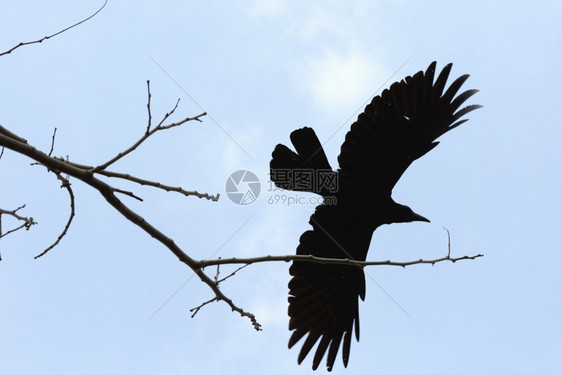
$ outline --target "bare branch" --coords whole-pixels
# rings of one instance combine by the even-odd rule
[[[152,121],[151,106],[151,102],[150,81],[147,81],[147,85],[148,97],[147,101],[148,119],[148,124],[145,132],[141,138],[131,146],[108,161],[94,168],[92,172],[97,173],[105,169],[109,166],[135,150],[139,146],[152,135],[158,131],[165,130],[178,126],[190,121],[197,121],[201,122],[200,118],[207,114],[204,112],[194,117],[187,117],[178,122],[167,125],[162,124],[174,113],[178,106],[180,99],[178,99],[173,109],[165,114],[160,122],[155,128],[151,129]]]
[[[28,217],[20,216],[17,212],[21,209],[25,208],[26,206],[25,204],[13,210],[0,209],[0,238],[7,236],[7,235],[23,228],[29,230],[32,225],[38,224],[32,217]],[[1,219],[2,215],[12,216],[19,221],[24,221],[21,225],[8,231],[4,233],[2,231]]]
[[[98,14],[107,4],[107,0],[105,0],[103,5],[94,13],[88,17],[70,26],[51,35],[42,38],[37,40],[26,42],[21,42],[7,51],[0,53],[0,56],[6,55],[23,46],[40,43],[63,33],[89,20]]]
[[[285,262],[296,261],[303,261],[327,264],[352,265],[361,267],[386,265],[389,266],[397,266],[404,267],[417,264],[429,264],[433,265],[437,263],[448,261],[453,262],[464,260],[473,260],[485,256],[482,254],[452,258],[448,255],[444,257],[429,260],[419,259],[410,261],[398,262],[389,260],[383,261],[360,261],[344,258],[324,258],[311,255],[296,255],[266,256],[250,258],[221,258],[213,260],[201,260],[201,267],[204,268],[208,266],[231,264],[245,264],[247,265],[257,263],[279,261]]]
[[[30,226],[37,224],[32,217],[27,218],[20,215],[16,212],[25,207],[25,204],[13,210],[5,210],[0,208],[0,239],[14,232],[24,228],[28,230],[32,227]],[[23,221],[23,223],[19,226],[7,231],[7,232],[3,233],[2,224],[2,214],[14,217],[17,221]],[[0,256],[0,262],[2,259],[1,254]],[[0,153],[0,157],[3,155]]]
[[[4,146],[14,151],[27,156],[51,170],[67,174],[76,178],[91,186],[99,192],[111,206],[112,206],[128,220],[139,227],[166,247],[183,263],[192,269],[202,282],[208,285],[214,293],[217,300],[223,301],[234,311],[238,313],[242,316],[250,319],[255,329],[260,331],[261,327],[253,314],[245,311],[239,307],[219,289],[217,284],[203,272],[200,261],[195,260],[185,253],[181,248],[176,245],[174,241],[152,225],[147,221],[120,201],[115,195],[117,189],[95,177],[93,168],[84,168],[77,164],[67,162],[58,158],[51,157],[35,148],[29,144],[18,140],[19,137],[11,137],[0,131],[0,146]]]
[[[120,153],[116,156],[108,161],[94,168],[92,172],[96,173],[101,171],[133,151],[139,146],[147,139],[156,132],[160,130],[165,130],[177,126],[181,125],[189,121],[195,120],[201,122],[200,117],[205,116],[207,113],[202,113],[196,116],[185,118],[179,122],[163,126],[160,124],[146,133],[134,144],[126,150]],[[167,116],[171,113],[167,113],[166,116]]]
[[[48,155],[28,144],[26,140],[0,126],[0,146],[2,146],[1,157],[5,147],[31,158],[38,164],[46,167],[48,171],[53,172],[62,183],[62,187],[66,188],[70,197],[71,212],[67,224],[53,245],[34,258],[39,258],[56,246],[67,233],[75,214],[75,198],[67,178],[71,176],[95,188],[106,200],[111,205],[127,219],[142,229],[165,246],[177,256],[179,260],[191,268],[199,278],[213,290],[215,297],[197,308],[193,315],[204,305],[213,301],[225,301],[233,311],[238,312],[241,316],[249,318],[257,330],[262,329],[254,315],[236,306],[233,301],[221,292],[218,286],[220,282],[232,275],[228,276],[222,280],[212,280],[203,272],[198,262],[190,257],[169,238],[120,201],[115,194],[121,193],[143,201],[131,192],[125,191],[114,187],[95,177],[96,173],[102,174],[107,167],[133,151],[149,137],[159,130],[166,130],[194,120],[201,122],[200,117],[207,115],[202,113],[194,117],[187,117],[178,122],[164,125],[165,121],[175,112],[179,104],[179,98],[171,111],[165,114],[160,122],[155,128],[151,129],[152,122],[150,85],[147,80],[148,98],[148,123],[146,132],[135,144],[105,163],[95,167],[84,166],[51,156],[53,152],[56,132],[56,127],[53,133],[50,151]],[[176,188],[122,174],[114,174],[109,177],[118,177],[128,179],[144,185],[149,185],[169,191],[175,191],[185,195],[193,195],[212,200],[218,200],[219,195],[214,196],[186,191],[178,187]],[[7,51],[0,53],[0,56],[6,55],[23,46],[39,43],[63,33],[87,21],[98,14],[107,5],[107,1],[92,15],[56,33],[34,41],[20,43]],[[2,212],[25,222],[21,225],[27,229],[35,223],[32,218],[22,218],[16,212],[24,206],[12,211],[0,210],[0,220]],[[66,178],[62,177],[62,173],[68,174]]]
[[[219,258],[215,260],[200,260],[201,268],[216,265],[217,269],[214,287],[218,290],[220,283],[235,275],[237,272],[251,264],[255,263],[277,261],[289,262],[290,261],[306,261],[327,264],[334,264],[364,267],[369,266],[380,266],[385,265],[405,267],[416,264],[429,264],[434,265],[441,262],[449,261],[454,263],[461,260],[473,260],[483,256],[483,254],[479,254],[471,256],[465,256],[454,258],[450,258],[450,241],[449,244],[449,252],[447,256],[440,258],[428,260],[421,259],[403,262],[388,261],[376,261],[372,262],[351,260],[352,259],[345,259],[323,258],[310,255],[296,255],[274,256],[268,256],[249,258]],[[219,272],[219,266],[226,264],[244,264],[224,278],[218,280]],[[196,315],[202,307],[218,299],[215,297],[190,310],[190,312],[193,312],[192,317]],[[255,319],[252,314],[246,314],[239,312],[242,316],[246,316],[250,318],[256,330],[261,330],[261,326]]]
[[[128,180],[142,185],[146,185],[161,189],[169,192],[171,191],[179,193],[186,196],[195,196],[199,198],[204,198],[208,200],[214,201],[218,201],[220,194],[212,195],[205,193],[200,193],[197,191],[187,191],[179,187],[174,187],[162,184],[160,182],[156,182],[147,180],[132,176],[128,174],[119,173],[103,170],[96,172],[105,176],[114,178],[118,178]]]
[[[451,241],[449,229],[443,228],[447,231],[448,239],[448,255],[443,257],[429,260],[420,259],[402,262],[398,262],[389,260],[383,261],[358,261],[353,259],[343,258],[324,258],[311,255],[298,255],[266,256],[250,258],[220,258],[213,260],[200,260],[202,269],[209,266],[229,264],[244,264],[244,266],[233,272],[235,273],[242,268],[250,264],[263,262],[278,261],[288,262],[293,261],[303,261],[320,263],[325,264],[330,264],[351,265],[358,266],[363,268],[369,266],[397,266],[404,267],[417,264],[431,264],[432,266],[438,263],[448,261],[454,263],[463,260],[473,260],[485,256],[482,254],[478,254],[470,256],[464,256],[453,258],[450,257],[451,251]],[[230,274],[227,278],[231,276]]]
[[[211,284],[203,280],[213,291],[216,297],[210,300],[196,308],[194,308],[198,310],[205,305],[216,300],[216,301],[221,300],[228,304],[230,308],[234,311],[238,313],[243,317],[247,317],[251,322],[255,330],[258,331],[262,330],[261,325],[257,320],[254,314],[247,312],[240,308],[235,305],[232,300],[222,293],[218,287],[218,284],[215,284],[212,280],[208,279],[213,283]]]
[[[213,201],[218,201],[220,194],[212,195],[205,193],[200,193],[197,191],[187,191],[180,187],[175,187],[162,184],[162,183],[139,178],[126,173],[121,173],[104,170],[100,170],[95,172],[95,173],[112,178],[118,178],[131,181],[143,185],[151,186],[157,188],[170,192],[171,191],[179,193],[185,196],[195,196],[199,198],[204,198]],[[69,161],[59,157],[55,157],[55,159],[65,162],[72,166],[89,171],[93,171],[95,167]]]
[[[233,276],[239,271],[244,268],[250,265],[251,264],[245,264],[241,266],[227,276],[221,279],[218,278],[220,273],[220,264],[221,263],[217,264],[217,270],[214,279],[216,284],[218,285],[229,278]],[[220,257],[217,259],[221,259]]]
[[[195,316],[203,306],[204,306],[215,301],[218,301],[217,297],[215,297],[211,299],[205,302],[204,302],[198,306],[189,310],[190,312],[194,312],[193,313],[190,318],[194,318]]]
[[[159,129],[157,130],[164,130],[179,126],[185,123],[186,122],[194,120],[200,122],[202,122],[200,118],[201,117],[206,115],[208,113],[204,112],[192,118],[186,118],[178,122],[167,125],[160,125],[159,123]],[[178,98],[178,102],[179,104],[179,100]]]
[[[173,114],[178,107],[180,100],[180,98],[178,98],[175,105],[172,109],[172,110],[168,112],[164,115],[162,119],[158,125],[157,128],[161,127],[164,122]]]
[[[66,235],[75,215],[75,197],[73,192],[71,188],[71,185],[67,178],[63,177],[60,172],[55,172],[57,171],[50,170],[50,172],[54,173],[57,177],[62,183],[60,188],[66,188],[69,194],[70,202],[70,214],[66,224],[63,230],[54,243],[47,248],[40,254],[34,257],[35,260],[44,255],[59,244],[63,237]],[[54,134],[53,136],[53,142],[54,140]]]

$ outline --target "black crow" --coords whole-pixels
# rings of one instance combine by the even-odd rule
[[[324,204],[318,206],[310,219],[313,229],[305,232],[300,238],[296,254],[332,258],[344,258],[365,261],[372,235],[376,228],[384,224],[419,221],[430,222],[406,206],[394,202],[391,196],[392,189],[411,163],[431,150],[438,144],[435,140],[445,133],[466,121],[459,118],[481,106],[470,105],[458,110],[461,105],[478,91],[472,89],[456,95],[468,75],[459,76],[445,91],[445,85],[453,64],[446,65],[434,82],[436,63],[432,62],[428,68],[393,84],[373,99],[347,133],[338,160],[340,168],[334,172],[314,131],[307,127],[293,131],[289,137],[297,153],[280,144],[274,149],[270,165],[271,179],[278,187],[289,190],[314,192],[324,197]],[[294,261],[290,267],[289,298],[289,329],[293,331],[289,341],[289,349],[307,335],[298,357],[299,365],[318,342],[312,368],[317,369],[327,351],[327,369],[331,371],[341,343],[344,367],[348,365],[352,333],[359,339],[358,298],[365,299],[365,277],[362,267],[350,265],[334,265],[300,261]]]

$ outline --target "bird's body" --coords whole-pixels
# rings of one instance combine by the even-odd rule
[[[313,255],[326,258],[345,258],[362,261],[366,259],[373,232],[383,224],[428,220],[412,211],[409,207],[398,204],[391,197],[392,188],[410,164],[436,146],[435,139],[466,120],[456,121],[465,114],[479,107],[474,105],[456,111],[462,103],[477,91],[472,89],[454,97],[468,75],[461,76],[444,92],[444,87],[452,64],[447,65],[434,83],[435,61],[427,70],[392,85],[379,96],[375,97],[351,127],[342,146],[338,160],[340,167],[336,172],[330,166],[320,142],[312,129],[305,127],[290,134],[296,153],[281,144],[275,147],[270,165],[272,181],[280,188],[311,192],[333,198],[330,205],[319,205],[310,219],[312,229],[302,234],[297,251],[297,255]],[[317,368],[326,352],[328,371],[332,368],[341,344],[344,366],[348,363],[352,333],[359,339],[358,298],[365,299],[365,276],[362,268],[351,265],[340,265],[295,261],[290,268],[291,280],[289,284],[289,329],[294,331],[289,341],[289,348],[307,335],[298,357],[300,364],[318,341],[312,369]],[[308,170],[321,171],[326,180],[338,182],[336,188],[321,183],[298,187],[288,176]]]

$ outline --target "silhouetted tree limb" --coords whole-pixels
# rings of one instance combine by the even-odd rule
[[[142,217],[128,207],[120,200],[116,196],[118,189],[97,178],[94,169],[82,168],[60,159],[51,157],[41,151],[30,145],[27,141],[23,142],[21,137],[10,137],[4,127],[0,127],[0,145],[19,153],[27,156],[47,167],[49,170],[67,174],[89,185],[98,190],[108,203],[130,221],[137,225],[154,238],[163,244],[176,255],[179,260],[187,265],[197,274],[200,279],[210,287],[215,294],[217,300],[221,300],[225,302],[230,306],[232,310],[237,312],[242,316],[248,317],[258,331],[261,327],[253,314],[247,312],[235,305],[232,300],[222,293],[218,286],[218,282],[216,282],[205,274],[197,261],[186,254],[174,241],[152,225]]]
[[[269,262],[276,262],[305,261],[326,264],[353,265],[361,267],[374,266],[397,266],[404,267],[419,264],[427,264],[436,265],[434,264],[448,261],[454,263],[463,260],[472,260],[484,256],[482,253],[470,256],[452,257],[448,255],[440,258],[430,259],[420,259],[409,261],[400,262],[388,260],[382,261],[360,261],[344,258],[339,259],[318,257],[310,255],[297,255],[265,256],[249,258],[222,258],[211,260],[204,260],[200,261],[201,267],[205,267],[217,265],[234,264],[243,264],[248,265],[256,263]]]
[[[231,264],[244,264],[230,275],[218,281],[221,282],[232,276],[241,269],[251,264],[264,262],[283,261],[281,262],[300,261],[315,262],[325,264],[356,265],[363,268],[369,266],[397,266],[404,267],[419,264],[429,264],[433,265],[443,262],[450,262],[454,263],[463,260],[473,260],[485,256],[482,254],[478,254],[470,256],[451,257],[451,239],[449,229],[443,228],[447,233],[447,243],[448,251],[446,256],[440,258],[430,259],[422,259],[400,262],[388,260],[382,261],[359,261],[352,259],[346,259],[324,258],[311,255],[295,255],[267,256],[247,258],[220,258],[213,260],[202,260],[200,263],[202,268],[217,265],[217,277],[215,277],[216,282],[218,275],[220,265]]]
[[[0,145],[16,152],[27,156],[44,166],[50,171],[59,175],[63,173],[73,177],[89,185],[98,190],[108,203],[130,221],[137,225],[154,238],[163,244],[176,255],[179,260],[191,268],[203,282],[207,284],[215,294],[215,299],[223,301],[234,311],[238,312],[241,316],[248,317],[256,330],[260,330],[261,326],[257,321],[254,315],[239,307],[219,289],[219,282],[212,279],[205,274],[197,261],[186,254],[174,241],[152,225],[117,198],[116,193],[123,193],[123,191],[102,181],[96,175],[103,175],[104,169],[75,163],[64,159],[50,156],[32,146],[23,138],[0,126]],[[193,117],[188,117],[178,122],[164,125],[164,120],[168,118],[177,107],[177,102],[172,111],[167,113],[157,127],[150,130],[131,148],[119,154],[123,156],[131,152],[141,143],[158,130],[167,130],[181,125],[189,121],[200,121],[200,117],[204,116],[204,113]],[[197,196],[206,198],[214,201],[218,200],[218,194],[214,196],[197,193]],[[166,190],[167,186],[152,181],[149,185]],[[191,195],[180,188],[173,189],[185,195]],[[113,158],[108,165],[115,161],[119,158]]]

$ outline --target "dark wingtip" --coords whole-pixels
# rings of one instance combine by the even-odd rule
[[[430,223],[430,220],[414,212],[412,214],[412,221],[419,221],[426,222]]]
[[[437,98],[441,97],[446,83],[450,73],[453,64],[449,63],[442,69],[435,82],[433,86],[434,93]]]
[[[426,70],[426,74],[430,73],[435,71],[437,62],[436,61],[432,61],[434,62],[431,62]]]

